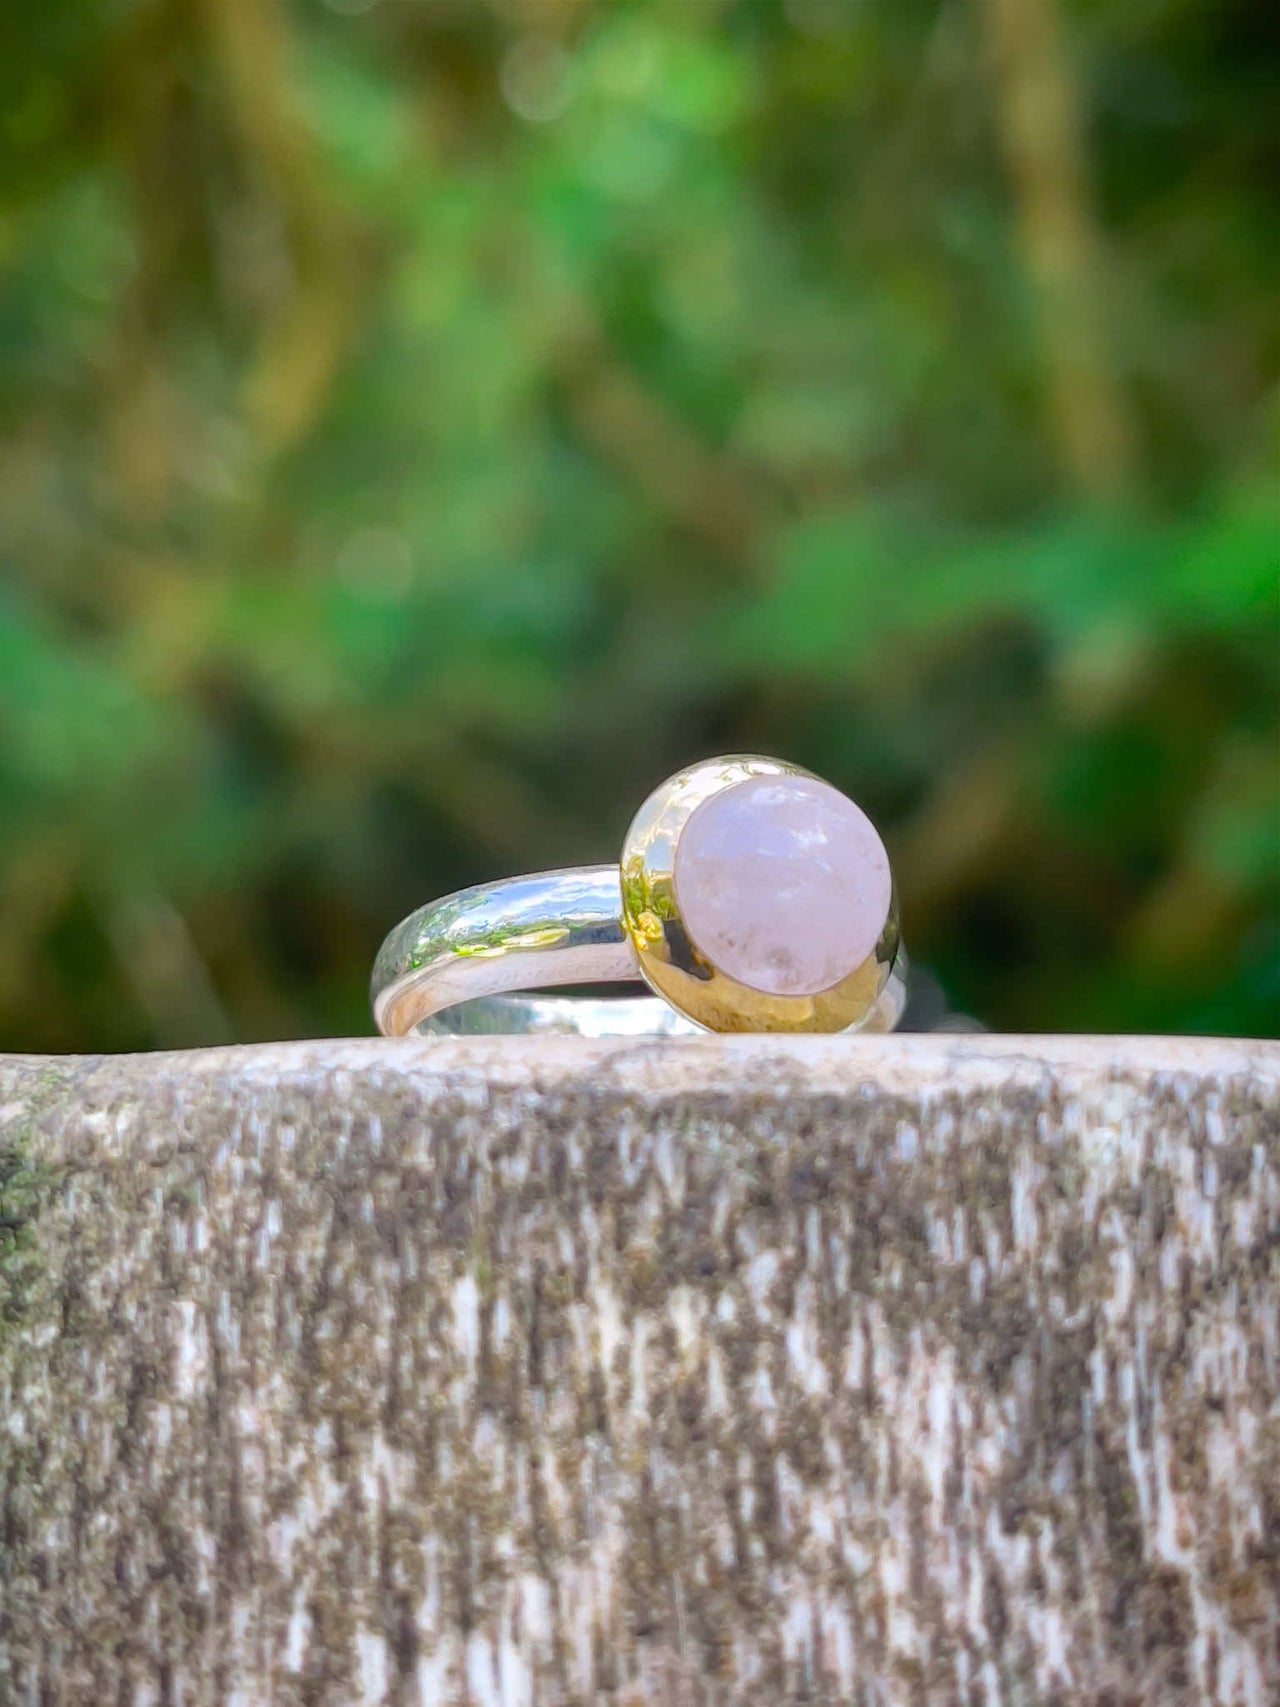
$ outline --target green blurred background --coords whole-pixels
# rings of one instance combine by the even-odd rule
[[[884,828],[899,876],[907,940],[961,1003],[998,1028],[1274,1032],[1280,1000],[1280,387],[1280,10],[1248,0],[6,0],[0,19],[0,1045],[93,1050],[368,1031],[366,974],[383,932],[430,895],[505,872],[614,858],[632,808],[672,768],[715,751],[767,751],[805,762],[857,797]]]

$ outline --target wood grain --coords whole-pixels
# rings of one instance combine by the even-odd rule
[[[719,1039],[610,1044],[528,1039],[321,1043],[144,1057],[0,1062],[0,1702],[316,1707],[332,1704],[950,1703],[1269,1704],[1280,1690],[1280,1046],[1211,1040],[927,1037],[856,1040]]]

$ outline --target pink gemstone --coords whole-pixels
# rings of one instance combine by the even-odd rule
[[[872,823],[857,806],[825,782],[799,776],[754,777],[729,787],[697,807],[680,833],[674,867],[676,896],[689,938],[713,965],[746,986],[769,995],[812,996],[840,982],[870,956],[888,918],[892,882],[886,851]]]

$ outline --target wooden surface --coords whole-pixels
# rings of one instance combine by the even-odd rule
[[[856,1040],[707,1039],[638,1045],[531,1039],[322,1043],[151,1057],[0,1062],[0,1703],[238,1704],[876,1703],[1266,1704],[1280,1700],[1280,1046],[1229,1042],[928,1036]]]

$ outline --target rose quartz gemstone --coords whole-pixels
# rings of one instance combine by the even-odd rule
[[[679,836],[674,865],[676,896],[689,938],[713,965],[746,986],[769,995],[812,996],[837,984],[869,957],[887,920],[891,900],[891,878],[886,851],[872,823],[855,804],[826,783],[797,775],[747,778],[707,800],[694,810]]]

